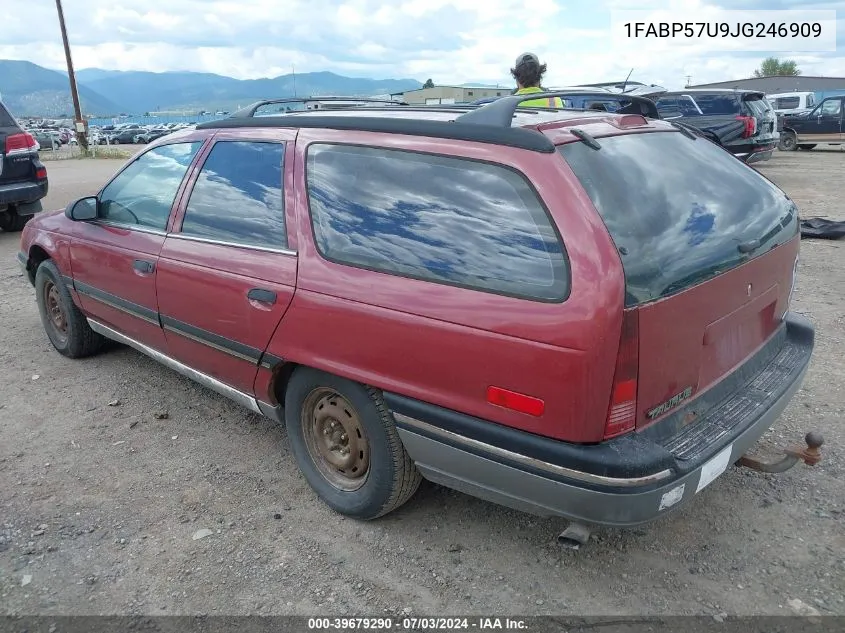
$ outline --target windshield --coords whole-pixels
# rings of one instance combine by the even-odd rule
[[[768,180],[711,142],[691,139],[678,132],[654,132],[622,135],[597,139],[602,147],[597,151],[581,141],[560,146],[559,152],[571,167],[602,217],[620,253],[626,277],[626,306],[633,306],[671,295],[743,263],[796,236],[799,230],[797,211],[791,200]]]

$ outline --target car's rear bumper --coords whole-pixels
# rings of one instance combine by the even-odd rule
[[[536,436],[388,393],[384,397],[393,413],[401,439],[423,476],[434,482],[512,508],[541,515],[558,516],[590,524],[624,527],[650,522],[690,501],[700,490],[746,453],[778,418],[802,384],[814,346],[814,328],[805,318],[789,313],[781,329],[759,353],[724,381],[725,385],[701,397],[709,407],[693,424],[678,423],[686,410],[682,409],[645,432],[634,433],[599,444],[578,445]]]
[[[778,141],[762,143],[751,146],[734,148],[732,151],[737,158],[748,164],[769,160],[777,147]]]
[[[0,184],[0,208],[10,205],[22,204],[35,202],[45,197],[48,191],[48,182],[46,179],[41,181],[33,181],[5,184]]]

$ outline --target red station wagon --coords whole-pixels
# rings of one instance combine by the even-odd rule
[[[295,457],[306,480],[330,508],[358,519],[375,519],[407,502],[423,478],[519,510],[568,518],[576,525],[633,526],[682,506],[744,455],[776,420],[802,383],[815,342],[811,323],[789,310],[799,252],[799,220],[796,206],[782,190],[719,147],[675,125],[636,114],[520,108],[517,96],[476,107],[381,106],[260,116],[260,106],[157,140],[125,165],[99,193],[35,218],[23,231],[19,260],[34,285],[43,325],[55,349],[72,359],[96,353],[106,338],[124,343],[256,412],[285,423]]]

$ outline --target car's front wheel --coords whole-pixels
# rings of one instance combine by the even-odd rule
[[[348,380],[310,368],[300,367],[292,374],[285,393],[285,418],[287,431],[295,458],[307,482],[323,501],[337,512],[354,518],[368,520],[380,517],[403,505],[418,489],[422,478],[400,440],[392,417],[378,391]]]
[[[56,265],[50,260],[45,260],[38,267],[35,277],[36,298],[42,323],[49,340],[59,353],[70,358],[80,358],[93,355],[101,349],[105,339],[91,329],[85,317],[74,303],[70,294]]]
[[[785,131],[781,133],[779,144],[778,146],[781,151],[795,151],[797,144],[797,138],[794,132],[789,131]]]

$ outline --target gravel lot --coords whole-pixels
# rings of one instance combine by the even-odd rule
[[[298,473],[283,428],[248,412],[124,347],[85,361],[69,361],[52,349],[39,321],[33,291],[17,267],[18,234],[0,234],[0,366],[4,367],[0,408],[0,612],[15,614],[330,614],[343,615],[416,614],[787,614],[813,609],[823,614],[845,614],[845,502],[842,417],[845,405],[845,242],[804,241],[794,308],[810,317],[817,327],[817,348],[805,385],[759,450],[801,440],[806,431],[817,428],[825,434],[824,460],[816,468],[800,466],[775,477],[732,468],[682,511],[641,529],[599,531],[588,548],[573,552],[559,548],[554,539],[566,523],[521,514],[425,483],[415,498],[394,514],[367,525],[339,517],[319,502]],[[797,200],[805,216],[845,217],[842,199],[845,151],[779,153],[760,169]],[[51,191],[47,207],[58,207],[99,187],[122,163],[114,160],[63,160],[50,163]],[[192,536],[205,528],[212,534],[196,541]]]

